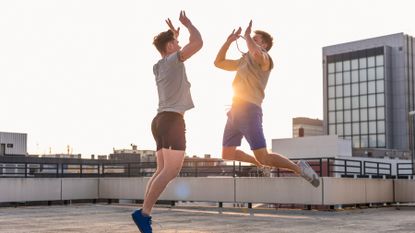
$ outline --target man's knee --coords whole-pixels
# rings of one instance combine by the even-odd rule
[[[232,147],[224,147],[222,150],[222,159],[229,160],[235,160],[235,158],[236,148]]]
[[[268,165],[270,163],[268,153],[266,149],[264,148],[260,148],[262,149],[255,150],[253,151],[256,159],[258,162],[264,165]]]

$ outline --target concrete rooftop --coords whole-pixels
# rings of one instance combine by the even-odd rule
[[[305,232],[309,233],[320,232],[332,233],[339,232],[415,232],[415,207],[405,207],[398,209],[392,207],[360,209],[355,209],[336,211],[253,209],[251,215],[246,208],[225,208],[220,213],[217,207],[176,207],[170,208],[158,207],[153,210],[153,226],[154,232],[190,233],[243,232],[255,233],[260,232],[285,232]],[[0,207],[0,233],[30,233],[35,232],[49,233],[56,232],[121,233],[138,232],[129,214],[136,208],[131,204],[74,204],[70,205],[35,206],[7,207]]]

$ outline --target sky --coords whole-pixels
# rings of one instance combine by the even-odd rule
[[[170,18],[176,27],[181,26],[179,41],[182,47],[188,42],[188,32],[178,21],[180,10],[185,10],[188,17],[200,31],[204,42],[203,48],[185,63],[195,108],[185,113],[187,145],[186,153],[191,156],[208,154],[220,158],[222,135],[233,93],[231,85],[235,73],[216,69],[213,62],[218,51],[232,30],[240,26],[245,30],[249,20],[253,20],[253,29],[267,30],[274,38],[274,46],[269,53],[276,64],[270,76],[263,105],[263,125],[268,147],[271,148],[271,139],[292,137],[292,117],[323,118],[322,69],[322,47],[352,41],[403,32],[415,37],[415,2],[408,0],[292,0],[288,1],[272,0],[210,0],[205,2],[193,0],[148,1],[118,0],[1,0],[0,8],[0,131],[28,133],[28,154],[66,153],[69,144],[72,153],[79,154],[86,158],[92,155],[111,154],[114,149],[130,148],[130,144],[135,144],[140,149],[155,150],[155,144],[151,134],[150,126],[158,105],[158,97],[152,67],[160,59],[160,55],[152,44],[153,37],[168,28],[164,20]],[[233,44],[228,53],[230,59],[237,59],[241,55]],[[241,148],[250,149],[244,140]]]

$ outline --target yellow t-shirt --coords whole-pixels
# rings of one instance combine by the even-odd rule
[[[234,99],[241,99],[255,104],[261,106],[263,100],[265,96],[264,90],[267,84],[270,73],[273,67],[273,62],[270,56],[268,55],[271,63],[269,71],[263,71],[260,65],[257,63],[255,61],[249,53],[245,53],[239,61],[239,64],[235,78],[232,85],[234,92]]]

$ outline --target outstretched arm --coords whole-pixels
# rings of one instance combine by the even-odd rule
[[[238,64],[239,64],[239,60],[232,60],[226,59],[226,54],[230,46],[234,41],[240,37],[241,30],[240,26],[237,31],[233,30],[231,34],[228,37],[226,41],[221,48],[218,53],[214,62],[215,66],[219,68],[224,70],[233,71],[237,70]]]
[[[191,22],[189,18],[186,15],[184,11],[181,11],[180,14],[179,20],[188,30],[190,35],[188,44],[186,44],[180,52],[180,57],[181,61],[185,61],[201,49],[203,45],[203,41],[201,37],[200,33],[197,29]],[[178,34],[180,28],[178,28],[177,33]]]
[[[256,44],[251,36],[252,20],[249,23],[248,27],[246,28],[244,36],[245,36],[246,41],[249,52],[249,53],[254,59],[257,63],[261,65],[261,67],[269,67],[270,61],[269,62],[269,57],[265,51],[259,46]]]

